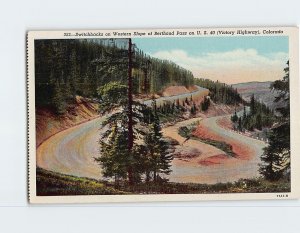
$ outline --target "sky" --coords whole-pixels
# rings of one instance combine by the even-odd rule
[[[133,38],[134,43],[147,54],[157,58],[170,60],[187,69],[193,72],[195,78],[208,78],[216,81],[217,80],[230,84],[254,81],[272,81],[283,78],[283,69],[286,65],[288,58],[288,36],[270,36],[252,37],[242,36],[240,37],[210,37],[170,38]]]

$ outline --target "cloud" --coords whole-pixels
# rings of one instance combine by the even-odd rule
[[[285,64],[288,59],[288,54],[282,52],[266,54],[266,55],[259,54],[256,49],[237,49],[232,51],[220,52],[214,52],[204,53],[197,56],[191,56],[183,50],[159,51],[150,55],[158,58],[170,60],[187,69],[191,70],[196,77],[201,77],[210,78],[215,80],[217,79],[221,81],[229,83],[253,81],[264,81],[275,80],[282,77]]]

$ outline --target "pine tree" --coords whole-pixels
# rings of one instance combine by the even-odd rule
[[[252,115],[255,115],[256,113],[256,106],[254,94],[251,96],[250,105],[250,111]]]
[[[210,105],[210,99],[207,95],[201,103],[201,110],[203,111],[207,111]]]
[[[57,80],[54,87],[53,95],[52,100],[52,101],[54,108],[55,112],[59,115],[61,115],[65,113],[66,111],[66,104],[65,100],[64,95],[58,82]]]
[[[70,98],[74,98],[76,94],[82,95],[86,97],[95,97],[97,88],[106,84],[112,81],[119,81],[123,84],[128,84],[128,54],[128,39],[117,39],[111,40],[103,39],[97,39],[75,40],[68,39],[66,40],[40,40],[35,42],[35,50],[36,62],[35,66],[36,96],[36,103],[38,107],[48,106],[53,107],[52,96],[52,92],[56,81],[58,80],[60,84],[69,84],[68,92],[71,93]],[[132,49],[132,68],[134,72],[132,76],[132,92],[135,93],[141,92],[143,83],[142,81],[143,67],[148,64],[147,71],[147,79],[146,86],[147,92],[159,92],[171,84],[184,85],[192,85],[194,82],[193,74],[172,62],[147,56],[140,50],[136,49]],[[53,76],[55,81],[53,83],[51,75]],[[64,90],[63,85],[60,89]]]
[[[196,107],[195,103],[193,103],[191,107],[190,111],[192,115],[195,115],[197,110]]]
[[[128,127],[129,122],[128,111],[128,100],[123,96],[126,96],[128,90],[126,85],[123,85],[119,82],[111,82],[98,89],[100,100],[100,109],[102,114],[107,113],[115,110],[102,123],[102,127],[108,126],[107,131],[103,134],[102,139],[108,139],[113,132],[114,128],[117,127],[117,132],[121,132],[125,138],[121,140],[127,148],[126,150],[127,162],[126,166],[127,172],[127,177],[131,185],[139,180],[140,172],[139,166],[135,166],[139,163],[138,159],[139,155],[136,154],[139,150],[138,146],[135,141],[138,137],[142,137],[143,132],[135,126],[139,123],[141,123],[144,121],[143,112],[143,106],[137,102],[133,101],[132,104],[132,134],[133,144],[131,148],[129,146],[129,140],[128,136],[129,132]]]
[[[232,122],[235,123],[238,121],[238,117],[236,112],[236,110],[234,114],[231,118]]]
[[[289,136],[290,132],[290,128],[288,124],[284,124],[278,127],[277,127],[272,130],[268,137],[269,141],[269,146],[264,149],[264,153],[261,157],[263,164],[260,165],[260,173],[267,179],[273,181],[279,180],[281,178],[286,174],[289,174],[290,170],[290,138]]]
[[[240,116],[238,119],[238,129],[239,131],[243,131],[242,120],[242,119]]]
[[[147,151],[146,158],[147,156],[147,161],[146,176],[148,180],[150,172],[152,173],[153,181],[157,182],[160,177],[160,174],[164,174],[166,175],[170,174],[171,170],[170,168],[171,166],[170,162],[172,161],[173,157],[168,152],[168,146],[167,142],[163,140],[159,118],[157,114],[156,107],[156,102],[154,99],[152,106],[153,112],[153,121],[149,127],[149,132],[145,136],[144,140]]]
[[[116,185],[118,185],[120,179],[127,179],[127,169],[129,161],[127,144],[127,137],[126,132],[122,131],[115,125],[114,125],[106,143],[104,139],[99,141],[100,145],[100,149],[101,157],[95,158],[95,161],[101,165],[102,169],[102,173],[104,177],[113,177]]]
[[[187,97],[186,96],[185,102],[188,106],[189,104],[189,102]]]
[[[176,105],[177,109],[180,109],[180,102],[178,98],[176,101]]]
[[[274,90],[277,90],[279,94],[275,100],[275,102],[282,101],[284,104],[284,106],[276,110],[281,113],[280,120],[277,125],[277,126],[272,129],[268,136],[269,145],[264,149],[264,153],[261,157],[262,163],[259,170],[262,175],[267,179],[273,181],[278,180],[281,178],[286,177],[290,180],[290,112],[290,108],[289,73],[289,62],[287,62],[287,67],[283,70],[285,71],[285,75],[282,80],[278,80],[274,82],[271,86]]]
[[[262,119],[261,114],[257,114],[256,119],[256,127],[258,130],[262,130]]]
[[[247,118],[246,107],[247,106],[244,106],[243,117],[243,119],[246,119]]]

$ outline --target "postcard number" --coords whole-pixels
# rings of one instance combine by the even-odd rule
[[[279,198],[288,198],[288,194],[277,194],[276,197]]]

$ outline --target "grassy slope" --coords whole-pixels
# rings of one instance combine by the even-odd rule
[[[121,194],[125,194],[124,192],[116,190],[112,187],[108,187],[104,184],[96,180],[91,179],[72,176],[53,172],[49,171],[39,168],[37,168],[37,173],[36,177],[37,185],[37,196],[46,196],[69,195],[102,195]]]
[[[260,179],[243,180],[233,183],[226,183],[210,185],[204,184],[195,184],[169,183],[153,184],[155,183],[145,183],[133,186],[123,185],[115,189],[112,184],[99,181],[87,178],[83,178],[61,174],[38,168],[37,171],[37,196],[44,196],[69,195],[102,195],[125,194],[188,194],[232,193],[256,193],[279,192],[290,192],[290,184],[286,181],[281,181],[273,183]]]

